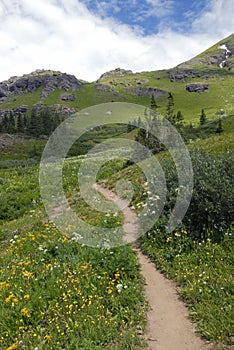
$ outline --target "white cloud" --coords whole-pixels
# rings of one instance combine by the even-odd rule
[[[214,38],[220,38],[225,37],[228,33],[231,34],[234,29],[234,0],[210,0],[205,10],[197,20],[193,22],[193,27],[194,31],[203,35],[203,33],[208,33],[208,35]]]
[[[173,12],[175,1],[173,0],[146,0],[146,3],[150,5],[150,7],[148,13],[149,16],[153,15],[157,17],[165,16],[166,15]]]
[[[0,81],[7,79],[13,75],[20,75],[34,70],[38,68],[53,69],[73,74],[79,78],[91,81],[96,80],[103,72],[120,66],[135,71],[154,70],[172,67],[192,57],[224,37],[230,34],[230,28],[234,28],[234,20],[232,14],[234,10],[234,2],[230,0],[212,0],[207,12],[203,13],[193,24],[193,34],[179,34],[165,28],[158,34],[144,37],[126,25],[122,25],[111,19],[102,20],[89,12],[85,6],[77,0],[41,0],[36,2],[29,0],[18,0],[12,1],[0,0],[0,52],[1,62]],[[153,5],[166,3],[158,0],[146,0]],[[171,1],[167,1],[169,10]],[[112,0],[117,7],[118,2]]]

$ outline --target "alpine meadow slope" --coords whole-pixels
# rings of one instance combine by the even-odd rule
[[[12,77],[0,84],[0,271],[0,348],[4,350],[22,349],[45,350],[49,349],[86,350],[147,350],[147,345],[160,346],[147,332],[147,317],[150,307],[145,292],[147,288],[133,244],[110,246],[109,235],[98,237],[99,247],[81,243],[87,231],[79,227],[74,229],[72,222],[66,222],[63,233],[54,220],[65,212],[63,203],[53,190],[57,183],[52,176],[58,163],[52,155],[44,165],[52,171],[45,179],[51,201],[57,205],[54,218],[47,212],[41,189],[40,173],[43,153],[53,131],[64,121],[63,125],[78,116],[77,124],[91,123],[80,138],[70,148],[63,162],[60,179],[65,201],[73,213],[97,231],[97,227],[108,233],[128,225],[136,225],[125,214],[130,211],[148,221],[147,212],[155,213],[163,201],[162,211],[151,227],[134,243],[166,277],[175,281],[175,289],[188,308],[190,328],[203,338],[206,347],[213,350],[234,350],[233,299],[234,282],[233,278],[234,252],[233,238],[234,196],[233,178],[234,168],[234,33],[197,56],[171,69],[136,73],[119,67],[104,73],[94,82],[87,82],[67,73],[43,69],[18,77]],[[181,224],[169,233],[167,225],[179,193],[188,190],[187,184],[181,186],[179,174],[191,175],[183,164],[180,174],[168,147],[153,135],[162,116],[166,116],[180,137],[193,169],[193,192]],[[128,204],[123,211],[107,202],[108,211],[100,211],[101,192],[96,205],[91,205],[85,191],[89,194],[100,187]],[[150,150],[153,159],[161,168],[148,167],[150,182],[141,167],[145,160],[145,149]],[[84,190],[78,176],[88,168],[87,181],[93,176],[94,164],[100,164],[94,184],[85,183]],[[122,146],[137,142],[137,161],[130,157],[126,147],[122,150],[110,146],[119,142]],[[130,126],[129,117],[131,109],[143,112]],[[165,199],[161,193],[161,174],[165,181]],[[174,334],[179,323],[172,320],[170,334]],[[109,110],[101,115],[102,104],[107,102]],[[64,145],[65,133],[58,136],[58,143]],[[103,125],[100,116],[104,114],[104,119],[116,122]],[[173,337],[163,333],[173,349]],[[130,112],[121,113],[120,105],[128,106]],[[156,194],[152,193],[152,184],[158,186]],[[102,144],[107,145],[105,149],[95,153]],[[153,296],[156,311],[158,296]],[[110,147],[113,157],[107,156]],[[179,333],[186,335],[182,326]],[[113,118],[115,109],[118,120]],[[87,155],[94,147],[94,154]],[[88,113],[94,107],[95,113]],[[178,152],[180,160],[183,152]]]
[[[150,98],[153,94],[156,98],[159,112],[164,116],[166,109],[168,92],[173,93],[176,111],[180,110],[186,122],[198,123],[201,108],[205,109],[208,119],[214,120],[220,112],[226,115],[233,114],[234,76],[234,33],[204,52],[188,61],[183,63],[172,69],[147,72],[132,73],[131,71],[118,68],[112,71],[104,73],[96,82],[89,83],[78,79],[72,75],[55,71],[41,69],[20,77],[12,77],[6,81],[0,83],[0,116],[7,110],[22,111],[26,112],[42,106],[50,106],[66,115],[95,104],[114,101],[135,103],[144,105],[148,107]]]

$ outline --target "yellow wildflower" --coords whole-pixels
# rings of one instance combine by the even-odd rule
[[[33,275],[33,273],[29,271],[23,271],[22,274],[25,278],[26,277],[31,278]]]
[[[11,300],[14,296],[14,294],[12,293],[5,299],[5,303],[6,301],[7,303],[11,301]]]
[[[14,343],[11,345],[11,346],[6,349],[7,350],[13,350],[18,348],[18,342]]]
[[[52,337],[49,335],[47,335],[43,338],[46,339],[49,343],[51,341]]]
[[[29,312],[27,308],[23,308],[22,310],[21,308],[21,313],[22,313],[27,316],[29,317]]]

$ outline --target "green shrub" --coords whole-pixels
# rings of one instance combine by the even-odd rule
[[[208,154],[203,151],[191,152],[191,157],[193,165],[194,177],[194,187],[192,199],[188,210],[183,222],[196,238],[203,239],[207,238],[208,232],[213,231],[213,239],[216,241],[222,239],[227,229],[233,224],[233,220],[234,214],[233,210],[234,206],[234,199],[233,178],[234,168],[233,157],[230,155],[225,155],[219,156]]]
[[[232,154],[219,156],[210,154],[200,150],[191,151],[191,158],[193,166],[194,178],[194,185],[192,197],[188,210],[183,220],[183,227],[190,232],[190,237],[193,239],[204,240],[202,239],[210,238],[215,241],[221,241],[226,231],[233,223],[234,211],[233,213],[234,201],[233,176],[234,168]],[[162,166],[165,173],[167,184],[167,198],[161,219],[156,224],[156,228],[164,229],[171,211],[175,205],[178,188],[178,182],[177,173],[173,161],[168,158],[162,161]]]

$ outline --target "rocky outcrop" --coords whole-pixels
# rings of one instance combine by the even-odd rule
[[[142,97],[151,97],[153,94],[155,98],[159,98],[164,96],[166,93],[166,91],[157,88],[147,87],[143,87],[137,86],[139,87],[127,89],[126,92],[132,95],[136,95]]]
[[[209,84],[204,83],[200,82],[196,82],[196,83],[187,84],[186,87],[186,91],[191,92],[202,93],[206,90],[208,90],[209,86]]]
[[[108,85],[98,83],[94,85],[94,86],[97,91],[100,91],[104,93],[109,92],[114,93],[114,90]]]
[[[130,70],[127,70],[119,68],[116,68],[116,69],[109,71],[101,75],[99,79],[98,80],[98,81],[106,79],[106,78],[110,78],[114,76],[120,76],[122,77],[128,74],[132,74],[134,73]]]
[[[201,76],[201,72],[194,70],[184,69],[180,69],[176,68],[178,69],[172,69],[168,71],[168,75],[171,82],[187,82],[189,79],[194,78],[200,78]],[[204,79],[208,78],[208,76],[202,76],[203,80]]]
[[[67,93],[60,95],[60,100],[65,101],[74,101],[76,99],[74,95],[72,94],[65,94]]]
[[[54,71],[42,70],[37,70],[29,74],[24,75],[21,77],[12,77],[9,79],[0,83],[0,101],[4,101],[11,97],[15,95],[19,95],[23,93],[32,93],[36,92],[38,88],[42,88],[41,98],[45,98],[56,89],[60,89],[64,91],[77,91],[83,87],[82,83],[73,75],[68,74]]]
[[[219,46],[219,49],[223,50],[223,54],[218,57],[218,64],[220,68],[229,67],[227,68],[232,69],[234,65],[234,64],[230,59],[234,57],[234,46],[230,44],[230,41]]]
[[[60,113],[63,115],[68,115],[72,114],[76,112],[76,109],[59,104],[54,105],[46,106],[42,104],[35,104],[34,106],[33,104],[33,109],[37,112],[39,112],[47,108],[48,108],[54,112],[59,113]],[[0,118],[4,116],[4,115],[8,115],[13,114],[13,116],[17,116],[19,114],[25,114],[29,112],[29,108],[28,108],[24,106],[20,106],[20,107],[9,109],[4,109],[0,110]]]
[[[100,92],[105,93],[110,93],[115,97],[121,98],[121,99],[125,100],[126,98],[115,91],[111,86],[103,84],[98,83],[94,85],[95,89]]]
[[[50,106],[46,106],[42,104],[38,103],[33,106],[34,109],[38,112],[42,111],[44,109],[48,108],[52,111],[57,113],[61,113],[63,115],[68,115],[72,114],[76,112],[76,109],[72,107],[73,108],[69,107],[59,104],[51,105]]]

